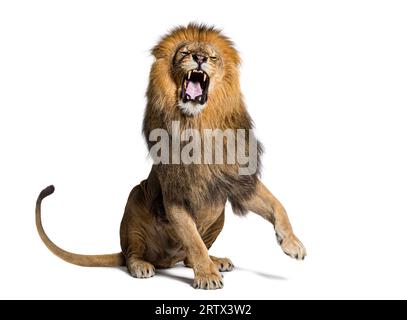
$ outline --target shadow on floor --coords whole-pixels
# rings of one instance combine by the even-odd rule
[[[160,269],[156,270],[156,274],[159,276],[161,276],[176,280],[182,282],[191,286],[193,281],[193,277],[190,278],[177,275],[174,274],[170,271],[168,270],[174,269],[172,268],[170,269]]]
[[[261,271],[254,270],[240,267],[235,267],[235,270],[243,271],[252,273],[256,275],[260,276],[267,279],[278,280],[284,280],[282,281],[288,280],[288,279],[282,276],[266,273],[265,273]]]
[[[179,264],[169,269],[156,269],[156,275],[161,276],[179,281],[192,286],[193,278],[193,274],[191,269],[191,277],[187,277],[181,276],[175,274],[170,270],[185,268],[184,264]],[[235,267],[235,272],[238,271],[248,272],[261,277],[272,280],[286,281],[288,279],[282,276],[267,273],[242,267]],[[118,268],[123,272],[128,273],[126,266]]]

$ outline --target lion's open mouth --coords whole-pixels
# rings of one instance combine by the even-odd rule
[[[198,103],[202,105],[206,103],[208,98],[209,76],[202,70],[190,70],[184,77],[182,84],[181,98],[184,103],[191,101],[192,102]]]

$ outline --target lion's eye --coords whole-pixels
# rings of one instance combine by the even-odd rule
[[[187,51],[181,51],[180,53],[184,56],[190,55],[189,54],[189,52]]]
[[[212,61],[216,61],[218,58],[215,56],[210,56],[210,58]]]

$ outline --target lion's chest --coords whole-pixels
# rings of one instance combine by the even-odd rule
[[[163,194],[168,200],[181,205],[192,211],[197,213],[211,206],[217,206],[226,202],[230,188],[230,176],[238,176],[231,168],[222,168],[214,166],[204,165],[192,165],[161,165],[157,171],[160,179]]]

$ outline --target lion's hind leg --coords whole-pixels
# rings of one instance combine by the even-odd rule
[[[146,243],[145,238],[141,232],[134,228],[127,233],[128,245],[125,251],[126,263],[128,270],[132,277],[139,278],[149,278],[155,275],[155,269],[154,265],[148,262],[143,259],[146,249]]]
[[[120,231],[121,235],[121,241],[122,251],[125,257],[128,270],[132,277],[139,278],[149,278],[155,275],[155,266],[151,263],[145,260],[147,250],[148,228],[145,227],[152,219],[148,211],[144,191],[140,185],[134,188],[130,194],[122,222]]]

